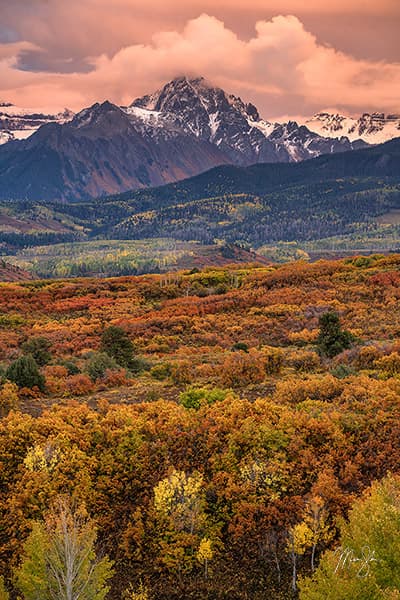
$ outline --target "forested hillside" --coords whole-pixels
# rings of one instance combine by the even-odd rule
[[[246,168],[227,166],[219,167],[199,176],[166,186],[78,203],[39,202],[15,201],[1,203],[0,242],[3,254],[14,254],[27,247],[104,239],[138,240],[157,237],[211,244],[216,240],[228,243],[244,242],[255,249],[273,243],[289,241],[306,242],[338,236],[370,235],[378,231],[385,239],[385,228],[379,225],[380,218],[400,208],[400,143],[397,139],[374,148],[326,156],[296,164],[261,164]]]
[[[299,579],[315,570],[325,550],[339,545],[339,522],[373,481],[399,472],[400,365],[400,256],[375,256],[279,266],[236,265],[137,277],[16,282],[0,285],[0,341],[1,381],[0,462],[2,474],[0,508],[0,574],[4,575],[3,598],[27,591],[33,580],[44,590],[40,599],[48,597],[52,576],[45,566],[54,563],[54,547],[64,523],[67,532],[78,531],[83,549],[91,558],[82,565],[82,574],[96,561],[96,585],[108,599],[286,599],[296,597]],[[360,589],[366,599],[371,580],[349,570],[345,591]],[[390,570],[378,578],[380,544],[376,544],[374,573],[389,594],[397,589]],[[380,503],[367,504],[380,515]]]

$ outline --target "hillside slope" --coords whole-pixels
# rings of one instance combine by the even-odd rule
[[[381,216],[400,209],[400,139],[372,148],[325,156],[295,164],[258,164],[246,168],[224,165],[192,178],[164,186],[121,194],[79,203],[41,202],[9,202],[1,204],[1,212],[7,215],[0,223],[0,242],[10,252],[17,248],[53,243],[105,239],[122,239],[132,240],[159,237],[190,241],[194,240],[209,244],[216,239],[228,242],[245,242],[256,248],[274,241],[316,240],[326,237],[368,231],[379,221]]]

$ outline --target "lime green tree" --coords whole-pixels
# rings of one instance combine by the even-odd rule
[[[0,600],[9,600],[9,594],[5,586],[4,579],[1,575],[0,578]]]
[[[22,561],[15,573],[16,583],[25,600],[104,600],[109,590],[107,582],[113,573],[112,564],[107,557],[101,558],[97,557],[95,552],[96,530],[92,522],[79,511],[72,510],[68,501],[60,499],[46,516],[44,522],[35,522],[25,543]]]
[[[340,545],[336,550],[325,553],[317,569],[312,577],[303,579],[300,583],[300,600],[379,600],[399,597],[400,587],[400,478],[389,476],[380,483],[375,483],[365,495],[355,503],[349,515],[349,520],[341,525]]]
[[[39,522],[34,522],[32,528],[31,532],[24,545],[24,554],[22,563],[15,573],[16,577],[17,587],[22,593],[25,600],[51,600],[51,588],[49,584],[49,576],[46,558],[48,555],[50,547],[50,542],[46,532],[45,526]]]

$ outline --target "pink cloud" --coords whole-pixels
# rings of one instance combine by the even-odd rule
[[[92,72],[66,74],[45,72],[35,73],[19,71],[14,68],[16,56],[23,48],[16,45],[13,51],[0,55],[0,97],[23,105],[40,106],[46,101],[46,105],[80,107],[106,98],[124,105],[137,96],[152,91],[174,76],[184,73],[206,76],[214,83],[257,104],[266,118],[285,113],[306,114],[328,105],[334,105],[350,111],[371,110],[399,111],[400,83],[400,63],[362,60],[323,44],[294,16],[277,16],[269,20],[258,21],[255,25],[255,34],[249,39],[242,39],[219,19],[205,14],[190,20],[180,29],[163,30],[154,34],[148,43],[127,44],[116,52],[85,57],[95,66]],[[125,0],[118,0],[116,6],[123,6]]]

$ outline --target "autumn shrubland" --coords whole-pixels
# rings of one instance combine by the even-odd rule
[[[64,522],[78,528],[89,557],[96,557],[110,599],[137,598],[279,599],[297,597],[299,583],[304,598],[323,598],[316,589],[322,576],[316,569],[320,562],[328,577],[335,571],[335,550],[344,540],[355,552],[364,546],[356,525],[345,525],[348,514],[355,518],[366,501],[368,510],[396,507],[399,469],[400,377],[400,255],[375,255],[336,261],[264,266],[244,265],[135,277],[17,282],[0,285],[0,464],[1,474],[0,525],[0,597],[23,595],[38,545],[52,549]],[[390,578],[390,560],[384,574],[373,572],[384,594],[396,594],[396,580]],[[374,488],[371,501],[359,500],[373,482],[383,480],[391,472],[384,501]],[[46,559],[41,552],[41,578],[46,578]],[[358,587],[349,582],[345,586],[350,595]],[[43,599],[51,593],[44,583]]]

